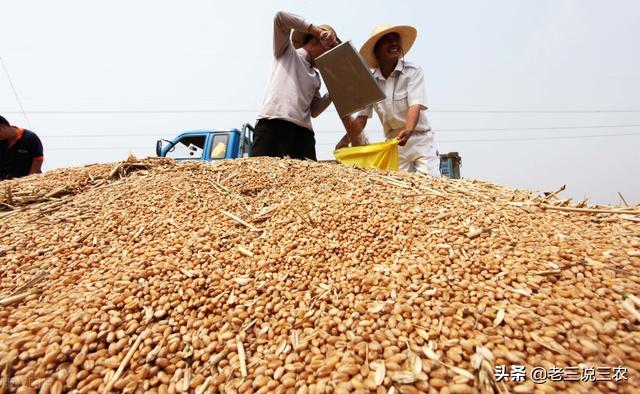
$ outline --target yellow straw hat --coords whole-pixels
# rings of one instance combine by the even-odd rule
[[[417,35],[417,31],[414,27],[406,25],[400,25],[394,26],[386,24],[381,24],[374,28],[368,40],[364,43],[359,52],[366,62],[371,68],[375,68],[379,65],[374,53],[374,48],[379,39],[385,35],[391,33],[396,33],[400,35],[401,41],[402,49],[405,54],[408,53],[416,39]]]
[[[294,30],[291,36],[291,40],[294,48],[298,49],[304,45],[306,38],[310,33],[296,30]],[[326,24],[317,25],[318,28],[325,30],[331,31],[335,37],[338,42],[340,42],[337,35],[335,31],[331,26]]]

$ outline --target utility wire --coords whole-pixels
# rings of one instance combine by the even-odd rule
[[[433,130],[438,133],[443,132],[484,131],[516,131],[539,130],[559,130],[582,129],[617,128],[640,127],[640,124],[627,124],[625,125],[615,125],[575,126],[534,127],[522,127],[500,128],[465,128],[439,129]],[[90,134],[80,134],[76,135],[72,134],[52,135],[41,134],[40,136],[44,138],[101,138],[124,137],[157,137],[172,134],[160,132],[155,134],[145,133],[120,133]],[[318,130],[315,132],[322,135],[333,134],[344,134],[346,131],[332,130]]]
[[[550,130],[573,129],[587,129],[610,128],[640,127],[640,124],[627,124],[625,125],[606,125],[584,126],[562,126],[540,127],[518,127],[496,128],[461,128],[443,129],[439,129],[433,130],[436,132],[441,131],[452,132],[475,131],[511,131],[542,130]]]
[[[640,109],[617,109],[613,110],[603,109],[581,110],[441,110],[436,109],[432,110],[428,110],[428,112],[453,113],[530,113],[534,114],[543,113],[639,113]]]
[[[47,151],[88,151],[109,150],[137,150],[146,149],[155,150],[155,146],[135,147],[128,147],[124,146],[122,147],[63,147],[45,148],[45,155]]]
[[[467,139],[445,140],[437,140],[438,143],[452,143],[481,142],[512,142],[527,141],[550,140],[556,140],[565,139],[569,140],[591,138],[621,137],[634,136],[640,136],[640,133],[621,133],[617,134],[601,134],[589,135],[571,136],[549,137],[514,138],[492,139]],[[143,149],[155,149],[151,146],[144,147],[67,147],[49,148],[44,150],[50,151],[53,150],[69,151],[84,150],[110,150]],[[335,143],[317,143],[318,146],[330,146],[335,145]]]
[[[464,143],[469,142],[507,142],[528,141],[551,140],[570,140],[575,139],[594,138],[613,137],[636,136],[640,136],[640,133],[621,133],[617,134],[606,134],[592,135],[570,136],[537,137],[514,138],[476,139],[464,139],[444,140],[440,140],[436,142],[443,143],[453,143],[460,142]]]
[[[29,128],[32,128],[30,122],[30,121],[22,104],[19,97],[16,89],[11,78],[7,67],[2,57],[0,57],[0,63],[2,63],[4,70],[15,97],[17,102],[18,103],[20,108]]]
[[[202,113],[250,113],[248,112],[257,113],[259,110],[245,109],[210,109],[208,110],[49,110],[29,111],[33,114],[62,115],[72,115],[76,114],[81,115],[122,114],[179,114],[183,113],[187,114]],[[7,111],[4,113],[19,113],[15,111]]]
[[[434,129],[435,133],[444,132],[463,132],[476,131],[480,132],[485,131],[519,131],[542,130],[559,130],[582,129],[619,128],[640,127],[640,124],[627,124],[623,125],[599,125],[589,126],[585,125],[577,126],[561,126],[539,127],[516,127],[494,128],[450,128],[452,129],[443,128]],[[338,133],[345,134],[345,131],[325,130],[327,131],[317,131],[317,133],[332,134]]]
[[[169,109],[167,110],[42,110],[30,111],[31,114],[64,115],[90,115],[113,114],[179,114],[183,113],[188,114],[200,113],[204,114],[209,113],[258,113],[259,109]],[[457,110],[435,109],[429,109],[427,113],[461,113],[476,114],[487,113],[496,114],[500,113],[511,114],[543,114],[547,113],[554,114],[568,114],[573,113],[577,114],[594,113],[640,113],[640,109],[600,109],[578,110],[490,110]],[[16,111],[4,111],[4,113],[21,113]],[[338,112],[335,110],[331,109],[327,112]]]
[[[621,133],[617,134],[594,134],[590,135],[568,136],[540,137],[511,138],[498,138],[476,139],[466,139],[444,140],[437,139],[435,143],[472,142],[510,142],[527,141],[550,140],[557,140],[564,139],[568,140],[590,138],[620,137],[633,136],[640,136],[640,133]],[[319,143],[316,145],[336,145],[331,143]]]

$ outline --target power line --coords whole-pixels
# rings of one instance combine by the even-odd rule
[[[441,131],[451,132],[474,131],[515,131],[538,130],[550,130],[573,129],[586,129],[609,128],[618,128],[635,127],[639,127],[640,124],[627,124],[625,125],[606,125],[584,126],[562,126],[540,127],[521,127],[499,128],[463,128],[443,129],[439,129],[435,130],[436,132]]]
[[[519,131],[542,130],[560,130],[583,129],[617,128],[640,127],[640,124],[627,124],[625,125],[599,125],[589,126],[585,125],[577,126],[561,126],[539,127],[517,127],[495,128],[453,128],[449,129],[445,128],[433,130],[437,133],[442,132],[455,132],[484,131]],[[336,133],[345,134],[345,131],[340,131],[328,130],[326,131],[315,131],[319,133],[329,133],[333,134]]]
[[[168,109],[164,110],[158,109],[156,110],[42,110],[30,111],[31,114],[52,115],[96,115],[107,114],[111,115],[116,114],[179,114],[183,113],[187,114],[202,113],[258,113],[260,109]],[[483,113],[498,114],[562,114],[609,113],[640,113],[640,109],[597,109],[579,110],[575,109],[563,110],[509,110],[491,109],[485,110],[429,109],[428,113],[456,113],[479,114]],[[4,113],[22,113],[17,111],[1,111]],[[330,108],[329,112],[337,112]]]
[[[617,134],[596,134],[590,135],[568,136],[540,137],[511,138],[503,138],[471,139],[440,140],[436,140],[436,143],[469,142],[507,142],[514,141],[512,142],[525,141],[550,140],[569,139],[567,140],[590,138],[618,137],[633,136],[640,136],[640,133],[621,133]],[[329,143],[320,143],[316,145],[336,145]]]
[[[179,114],[183,113],[187,114],[202,113],[250,113],[248,112],[257,113],[259,110],[247,109],[210,109],[208,110],[48,110],[30,111],[30,113],[35,114],[60,115],[72,115],[76,114],[81,115],[98,115],[107,114],[111,115],[116,114]],[[4,111],[4,113],[20,113],[16,111]]]
[[[528,141],[551,140],[563,140],[561,139],[570,140],[577,139],[594,138],[613,137],[636,136],[640,136],[640,133],[622,133],[618,134],[606,134],[592,135],[570,136],[539,137],[512,138],[482,139],[466,139],[444,140],[440,140],[436,142],[441,143],[455,143],[460,142],[464,143],[469,142],[507,142]]]
[[[578,126],[563,126],[541,127],[522,127],[500,128],[464,128],[442,129],[437,129],[436,132],[452,132],[475,131],[517,131],[540,130],[559,130],[582,129],[617,128],[640,127],[640,124],[628,124],[624,125],[600,125],[588,126],[584,125]],[[160,133],[151,134],[147,133],[120,133],[90,134],[81,134],[75,135],[71,134],[57,135],[49,135],[41,134],[40,136],[44,138],[102,138],[125,137],[152,137],[156,138],[163,135],[170,135],[169,133]],[[346,131],[334,130],[316,130],[316,133],[323,134],[344,134]],[[179,133],[177,132],[171,135]]]
[[[435,109],[433,110],[429,110],[429,112],[452,113],[530,113],[534,114],[543,113],[639,113],[640,109],[616,109],[612,110],[608,109],[577,110],[439,110]]]
[[[622,137],[631,136],[640,136],[640,133],[621,133],[617,134],[600,134],[590,135],[570,136],[548,137],[515,138],[481,139],[467,139],[445,140],[437,140],[436,143],[456,143],[479,142],[512,142],[527,141],[550,140],[558,140],[565,139],[570,140],[590,138]],[[49,148],[44,150],[51,151],[74,151],[85,150],[89,151],[102,150],[127,150],[153,149],[152,145],[144,147],[77,147]],[[332,146],[336,143],[317,143],[318,146]]]
[[[47,151],[88,151],[109,150],[131,150],[150,149],[155,150],[155,146],[147,146],[145,147],[66,147],[44,148],[46,154]]]
[[[42,138],[102,138],[125,137],[152,137],[158,139],[163,136],[171,135],[172,136],[176,136],[182,132],[180,131],[171,134],[169,133],[140,134],[133,134],[129,133],[125,134],[124,133],[118,134],[89,134],[75,135],[71,134],[65,135],[54,135],[38,134]]]
[[[0,63],[2,63],[5,72],[10,85],[15,97],[18,104],[21,110],[21,112],[25,119],[29,128],[31,128],[31,125],[28,117],[20,100],[16,89],[11,78],[7,67],[2,57],[0,57]]]

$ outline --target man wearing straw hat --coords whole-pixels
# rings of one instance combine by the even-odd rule
[[[254,132],[253,144],[250,156],[269,156],[282,157],[287,156],[297,159],[316,159],[315,140],[310,117],[316,117],[325,110],[331,101],[327,93],[322,97],[319,92],[321,82],[319,73],[315,68],[315,59],[339,43],[335,31],[328,25],[315,26],[301,17],[290,13],[279,11],[274,18],[274,59],[265,97]]]
[[[388,140],[396,138],[400,139],[399,148],[400,170],[409,171],[413,170],[440,177],[439,162],[434,144],[433,134],[427,118],[424,113],[427,108],[423,71],[418,65],[405,61],[404,57],[415,41],[417,34],[416,28],[409,26],[392,26],[383,24],[375,28],[370,37],[361,48],[359,52],[366,62],[373,69],[373,74],[380,87],[385,93],[386,99],[359,112],[354,119],[349,119],[344,123],[349,133],[337,144],[336,149],[346,146],[351,142],[354,146],[358,145],[356,138],[362,134],[368,119],[372,114],[374,108],[383,126],[385,136]]]

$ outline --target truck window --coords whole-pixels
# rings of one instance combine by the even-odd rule
[[[211,159],[224,159],[226,156],[228,142],[229,136],[228,134],[217,134],[213,136],[211,147]]]
[[[175,144],[174,149],[167,153],[165,157],[176,159],[201,159],[203,155],[203,151],[206,140],[206,136],[202,135],[203,136],[186,136],[182,138]]]

